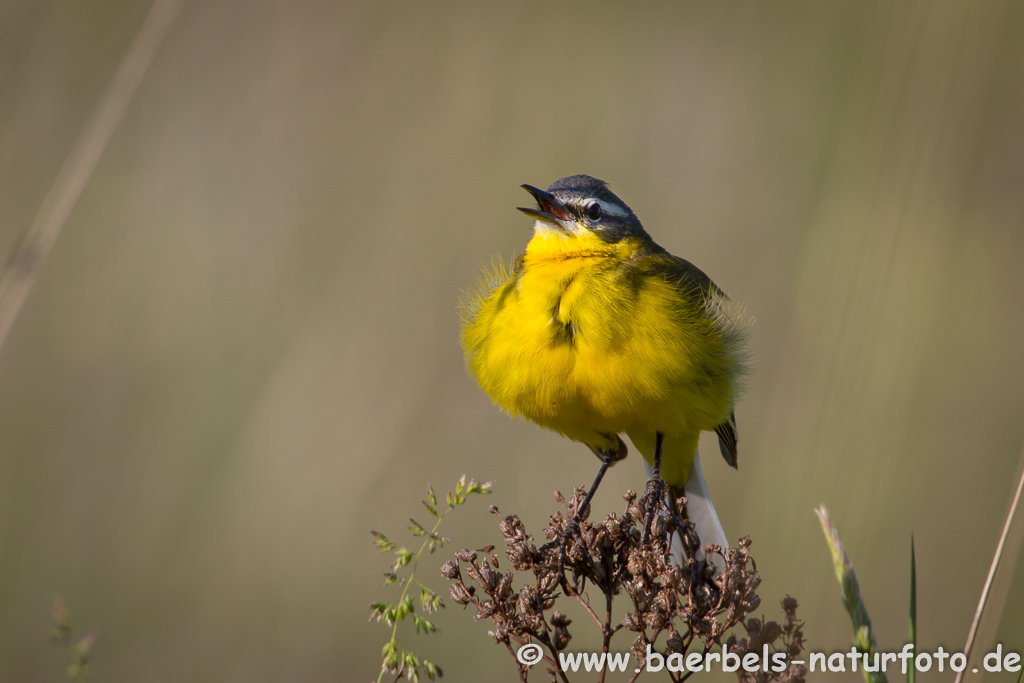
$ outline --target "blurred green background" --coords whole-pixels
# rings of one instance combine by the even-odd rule
[[[812,507],[827,504],[854,561],[883,651],[901,648],[906,636],[910,534],[917,542],[920,648],[961,648],[1019,470],[1024,432],[1024,82],[1024,4],[1017,2],[501,2],[251,3],[186,1],[57,243],[0,355],[0,681],[61,680],[65,657],[47,641],[52,596],[65,595],[76,627],[100,632],[90,678],[99,681],[365,681],[375,678],[388,628],[367,622],[369,601],[398,597],[380,584],[387,561],[370,546],[370,527],[399,540],[429,481],[444,491],[462,474],[495,481],[495,494],[458,511],[446,528],[455,548],[501,542],[488,502],[540,529],[556,508],[550,491],[590,482],[598,463],[585,448],[500,413],[463,371],[456,302],[490,258],[513,256],[530,238],[530,222],[513,208],[529,201],[519,183],[543,186],[564,175],[586,172],[608,181],[663,247],[696,263],[750,312],[756,373],[737,412],[742,438],[739,471],[729,470],[706,441],[705,473],[729,535],[752,534],[766,618],[778,617],[786,593],[799,598],[809,649],[849,650],[850,628]],[[0,0],[0,254],[9,253],[31,222],[149,10],[145,1]],[[450,681],[516,680],[514,667],[479,624],[452,604],[438,617],[444,635],[404,641],[443,666]],[[643,486],[643,468],[635,455],[613,469],[597,500],[597,511],[619,510],[621,491]],[[1019,580],[1009,591],[996,639],[1015,649],[1024,648],[1024,591]],[[437,569],[448,553],[425,564],[423,576],[444,591]]]

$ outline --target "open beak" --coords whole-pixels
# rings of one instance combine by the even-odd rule
[[[516,207],[525,214],[531,217],[551,224],[556,227],[561,227],[561,221],[569,220],[570,216],[561,202],[549,193],[540,189],[524,183],[521,187],[530,193],[538,203],[538,209],[521,207]]]

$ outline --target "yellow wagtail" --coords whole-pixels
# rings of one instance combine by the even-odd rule
[[[518,209],[535,220],[533,237],[510,271],[499,264],[484,280],[464,310],[462,341],[469,370],[495,402],[511,415],[518,415],[588,446],[603,461],[595,480],[560,544],[560,572],[568,534],[577,532],[580,518],[609,466],[625,457],[628,450],[619,435],[626,434],[646,459],[658,505],[661,477],[669,486],[670,497],[687,496],[687,512],[702,542],[729,545],[703,482],[696,451],[700,432],[715,430],[724,460],[737,467],[737,435],[733,409],[745,370],[745,334],[724,293],[696,266],[670,254],[651,239],[631,209],[599,180],[582,174],[556,180],[546,191],[522,184],[535,199],[538,207]]]

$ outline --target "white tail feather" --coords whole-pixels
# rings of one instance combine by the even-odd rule
[[[725,548],[730,545],[716,512],[700,467],[699,454],[696,453],[684,491],[687,501],[687,511],[689,518],[694,524],[696,532],[702,544],[715,543]],[[673,539],[673,551],[679,559],[685,554],[680,537],[676,536]],[[725,570],[722,558],[716,555],[711,558],[716,567],[716,575]],[[649,478],[653,473],[653,467],[645,461]],[[702,549],[696,559],[704,559]]]

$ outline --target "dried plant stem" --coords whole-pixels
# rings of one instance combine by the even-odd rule
[[[575,590],[571,590],[571,594],[577,601],[588,613],[594,620],[598,626],[606,636],[609,634],[609,629],[596,613],[589,603],[577,592]]]
[[[1000,537],[975,613],[968,635],[964,651],[968,661],[969,661],[981,621],[988,601],[991,588],[1002,559],[1009,532],[1016,515],[1017,508],[1024,488],[1024,469],[1022,469],[1021,476],[1018,482],[1015,494],[1005,520]],[[953,683],[961,683],[963,671],[957,673]]]
[[[523,666],[519,666],[518,668],[520,680],[520,683],[528,683],[527,673],[528,669]],[[505,643],[508,651],[513,660],[517,659],[516,658],[516,654],[511,645],[511,641]]]
[[[612,596],[610,592],[605,592],[606,604],[606,619],[602,626],[603,638],[602,652],[606,655],[610,652],[611,639],[616,630],[612,626]],[[604,683],[605,677],[606,669],[602,669],[600,674],[598,683]]]
[[[12,253],[0,284],[0,347],[2,347],[34,283],[39,269],[58,237],[108,144],[136,90],[175,19],[182,0],[156,0],[120,66],[110,86],[101,99],[95,115],[79,136],[33,222]]]

